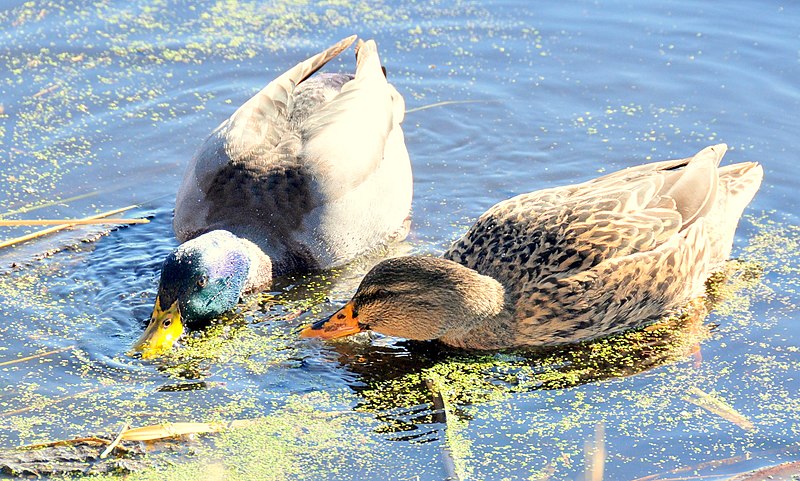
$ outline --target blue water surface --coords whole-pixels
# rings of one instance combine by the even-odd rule
[[[136,426],[161,422],[228,420],[266,416],[285,409],[290,399],[305,399],[319,410],[355,411],[377,459],[335,467],[329,479],[581,479],[587,471],[610,480],[701,475],[714,479],[798,458],[800,403],[800,329],[798,325],[798,184],[796,144],[800,126],[800,5],[790,2],[740,0],[724,4],[683,0],[659,2],[396,1],[297,2],[141,0],[96,2],[35,0],[0,5],[0,217],[5,218],[69,218],[135,205],[126,215],[150,217],[151,223],[118,229],[96,239],[97,228],[77,229],[0,251],[0,448],[115,431],[122,421]],[[732,308],[712,314],[704,323],[719,326],[689,354],[642,371],[558,389],[515,390],[483,401],[457,400],[443,413],[432,390],[428,401],[373,403],[367,392],[434,365],[438,356],[394,340],[377,338],[348,346],[297,339],[297,327],[330,313],[350,295],[373,258],[339,274],[282,280],[260,304],[254,301],[221,329],[223,342],[210,357],[186,351],[169,361],[148,362],[125,355],[152,309],[162,259],[177,243],[171,231],[172,208],[184,166],[207,134],[269,80],[297,62],[350,34],[376,39],[389,79],[405,97],[408,110],[404,127],[415,176],[412,234],[395,252],[439,253],[492,204],[519,193],[580,181],[642,162],[689,156],[710,144],[728,143],[727,162],[759,161],[766,177],[737,232],[734,256],[763,266],[763,279]],[[721,415],[696,400],[699,391],[727,406]],[[330,63],[328,70],[352,70],[352,51]],[[22,235],[36,228],[0,228],[2,239]],[[318,479],[318,475],[298,468],[291,479]]]

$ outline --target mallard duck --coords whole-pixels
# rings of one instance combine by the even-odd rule
[[[206,321],[234,308],[242,295],[268,288],[273,277],[299,271],[322,270],[341,265],[392,241],[402,240],[408,232],[412,189],[411,167],[401,126],[405,111],[404,99],[385,77],[374,40],[356,44],[356,74],[330,73],[313,74],[355,41],[354,35],[300,63],[278,77],[239,108],[210,135],[189,164],[177,195],[173,226],[181,245],[164,260],[155,306],[148,328],[133,348],[149,358],[173,344],[187,326]]]
[[[703,294],[705,279],[729,256],[738,219],[759,188],[764,171],[756,162],[718,167],[727,147],[723,144],[706,148],[691,158],[644,164],[578,184],[522,194],[494,205],[440,258],[419,256],[398,257],[380,262],[365,276],[351,300],[332,316],[302,330],[303,337],[337,338],[368,329],[384,334],[416,340],[438,340],[449,346],[472,349],[494,349],[556,345],[592,339],[646,324],[685,304],[690,298]]]

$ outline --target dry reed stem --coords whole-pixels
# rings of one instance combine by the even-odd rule
[[[227,423],[221,422],[208,423],[202,422],[187,422],[167,423],[156,425],[150,425],[131,429],[127,429],[120,433],[120,440],[125,441],[151,441],[185,435],[207,433],[216,433],[231,429],[237,429],[249,426],[258,421],[259,418],[236,420]]]
[[[0,248],[6,247],[21,243],[59,231],[75,225],[76,224],[65,224],[56,226],[19,237],[0,242]],[[126,207],[109,211],[82,219],[83,220],[89,220],[98,219],[114,215],[139,207],[139,205],[132,205]]]
[[[457,100],[443,101],[425,105],[406,110],[405,113],[411,113],[429,109],[442,106],[463,104],[480,103],[496,103],[499,101],[491,100],[479,100]]]
[[[754,481],[773,480],[777,481],[782,480],[795,480],[800,478],[800,461],[792,461],[757,469],[728,478],[726,481]]]
[[[60,204],[67,204],[73,201],[87,198],[107,192],[107,190],[98,190],[63,199],[59,199],[28,207],[24,207],[0,214],[0,219],[12,215],[30,212],[36,210]]]
[[[38,98],[44,96],[57,90],[61,88],[61,85],[57,84],[53,84],[53,85],[43,89],[36,93],[31,97],[36,98]]]
[[[587,481],[602,481],[604,478],[604,469],[607,455],[605,445],[605,426],[603,421],[596,423],[594,437],[584,443],[585,464],[584,479]]]
[[[123,423],[123,425],[117,436],[115,438],[99,456],[101,459],[105,459],[112,450],[121,442],[125,433],[130,427],[128,423]]]
[[[754,424],[746,417],[737,411],[721,399],[711,395],[696,387],[692,386],[687,391],[686,395],[680,397],[684,400],[696,405],[714,414],[715,414],[747,431],[754,429]]]
[[[167,423],[163,424],[146,426],[127,430],[122,434],[122,440],[131,441],[149,441],[166,438],[176,437],[182,435],[219,432],[228,428],[228,424],[220,423],[180,422],[176,423]]]
[[[57,349],[42,353],[32,355],[8,361],[0,362],[0,367],[11,365],[18,363],[40,358],[59,353],[72,350],[76,348],[75,344],[67,347]]]
[[[25,220],[4,220],[0,219],[0,227],[38,226],[71,224],[69,225],[92,225],[115,224],[140,224],[149,223],[149,219],[135,218],[103,218],[101,219],[47,219]]]
[[[100,388],[87,389],[87,390],[53,399],[43,404],[35,404],[26,407],[8,411],[0,412],[0,417],[2,417],[24,413],[35,409],[59,403],[65,400],[78,397],[100,391]]]

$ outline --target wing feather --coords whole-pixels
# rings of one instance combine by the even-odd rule
[[[525,194],[499,203],[487,211],[444,255],[503,283],[514,314],[514,338],[522,345],[546,345],[591,339],[650,322],[683,305],[688,299],[702,294],[707,276],[729,255],[738,219],[758,189],[763,175],[761,167],[753,162],[718,168],[727,146],[718,145],[704,149],[692,158],[647,164],[623,170],[584,183]]]
[[[308,118],[301,130],[303,149],[301,155],[312,167],[319,181],[319,187],[328,198],[337,198],[355,188],[372,175],[378,168],[382,159],[387,140],[394,129],[399,129],[404,107],[402,98],[387,81],[382,69],[375,42],[371,40],[365,42],[359,41],[357,48],[357,67],[354,79],[347,83],[336,97]]]
[[[609,261],[649,252],[667,253],[668,249],[659,247],[669,244],[711,209],[716,203],[718,179],[717,166],[726,148],[721,145],[705,149],[692,158],[654,163],[623,170],[585,183],[524,194],[499,203],[486,212],[467,233],[446,252],[444,257],[463,264],[500,281],[514,298],[527,296],[528,289],[540,290],[543,278],[553,282],[586,273]]]

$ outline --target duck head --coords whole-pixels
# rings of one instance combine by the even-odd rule
[[[172,346],[182,334],[185,327],[195,327],[234,308],[244,291],[250,269],[251,261],[246,248],[236,236],[226,231],[212,231],[186,242],[169,254],[162,266],[161,277],[154,309],[148,327],[132,349],[141,352],[143,358],[152,358]]]
[[[504,289],[496,280],[452,261],[431,257],[409,256],[386,260],[378,264],[365,276],[352,299],[342,308],[329,318],[317,322],[301,331],[301,337],[319,337],[325,339],[344,337],[365,330],[372,330],[383,334],[415,340],[430,340],[463,336],[486,320],[500,316],[505,312]]]

